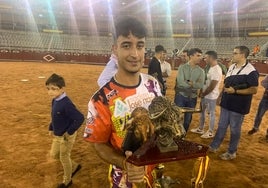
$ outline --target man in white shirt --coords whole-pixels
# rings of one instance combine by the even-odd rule
[[[207,51],[205,54],[205,60],[210,67],[209,72],[205,72],[206,76],[205,84],[203,88],[200,93],[202,111],[200,115],[200,123],[198,128],[191,129],[191,132],[202,134],[200,138],[210,138],[214,137],[214,133],[213,133],[215,121],[215,114],[216,102],[219,95],[220,94],[219,87],[222,77],[222,70],[220,66],[218,65],[217,60],[217,53],[214,51]],[[210,119],[209,128],[207,132],[204,132],[205,121],[206,111],[208,112]]]
[[[104,86],[107,82],[111,80],[111,79],[115,74],[116,73],[118,68],[117,61],[117,57],[112,53],[109,61],[106,65],[104,69],[100,75],[97,81],[97,82],[99,86],[100,87]]]
[[[166,94],[167,84],[166,82],[168,77],[171,75],[171,66],[168,62],[164,61],[166,60],[167,52],[165,49],[162,54],[162,56],[160,60],[160,64],[162,73],[162,75],[164,82],[165,91],[164,95]]]

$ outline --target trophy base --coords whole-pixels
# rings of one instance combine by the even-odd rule
[[[174,142],[173,141],[170,145],[166,146],[162,146],[159,142],[157,142],[157,146],[161,153],[169,152],[174,151],[178,151],[178,145]]]
[[[127,161],[137,166],[141,166],[148,165],[157,164],[167,162],[183,160],[191,159],[201,157],[207,156],[208,146],[188,141],[180,139],[174,139],[174,141],[177,146],[177,150],[173,151],[166,151],[168,150],[162,148],[162,152],[161,152],[159,147],[155,144],[145,144],[146,148],[141,147],[141,148],[134,152],[133,155],[128,158]],[[176,147],[172,148],[173,149]]]

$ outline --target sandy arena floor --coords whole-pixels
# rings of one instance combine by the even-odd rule
[[[19,62],[0,62],[1,77],[0,78],[0,112],[1,116],[0,123],[0,188],[32,188],[36,187],[45,188],[55,187],[57,183],[61,182],[62,174],[62,170],[61,166],[58,162],[51,160],[48,156],[51,142],[51,138],[48,134],[48,125],[50,121],[50,106],[51,102],[49,98],[44,84],[47,78],[54,72],[62,75],[65,79],[67,85],[66,90],[68,95],[76,105],[86,116],[87,112],[87,104],[91,96],[98,87],[96,81],[103,67],[99,66],[74,64]],[[244,122],[242,129],[242,135],[238,151],[237,159],[230,161],[223,161],[219,159],[218,154],[209,154],[210,159],[210,165],[205,184],[205,188],[268,188],[268,144],[264,139],[266,129],[268,120],[267,113],[264,118],[259,132],[252,136],[247,136],[247,131],[251,129],[259,102],[263,93],[263,88],[259,87],[258,93],[254,97],[251,109],[251,113],[246,116]],[[108,187],[107,180],[107,170],[108,165],[101,161],[95,153],[90,143],[84,141],[82,137],[84,124],[79,132],[72,154],[73,158],[81,163],[82,168],[73,179],[73,183],[72,188],[104,188]],[[185,188],[190,186],[191,173],[195,160],[186,160],[177,162],[165,163],[165,175],[169,176],[180,181],[180,184],[174,185],[173,188]],[[168,97],[173,100],[174,94],[173,88],[176,72],[174,69],[171,76],[168,80],[169,89],[167,93]],[[203,144],[209,144],[211,139],[201,139],[199,136],[189,132],[186,139]],[[225,151],[228,145],[229,139],[229,131],[219,151],[221,153]],[[194,114],[191,128],[198,126],[199,114]],[[217,117],[219,114],[219,107],[217,107]],[[260,81],[265,77],[261,76]],[[148,71],[143,68],[143,72]],[[20,81],[26,79],[29,81]]]

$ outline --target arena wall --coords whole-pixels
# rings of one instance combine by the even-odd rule
[[[77,63],[104,65],[109,61],[110,54],[85,54],[66,52],[40,52],[30,51],[10,50],[6,50],[2,49],[0,52],[0,61],[29,61],[48,62],[52,63],[54,62]],[[253,59],[248,59],[259,72],[261,74],[268,74],[268,65],[266,59]],[[183,63],[183,62],[179,55],[178,57],[170,57],[166,60],[172,65],[173,69],[177,69],[179,65]],[[219,61],[227,66],[230,61],[230,59],[221,58],[217,61]],[[146,57],[145,60],[144,67],[147,67],[150,61],[151,57]],[[205,66],[205,63],[203,60],[200,64],[201,68]]]

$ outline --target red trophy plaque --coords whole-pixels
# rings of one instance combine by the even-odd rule
[[[128,158],[127,161],[137,166],[142,166],[146,165],[162,163],[174,161],[184,160],[201,157],[205,157],[207,154],[208,146],[196,143],[181,139],[174,139],[174,141],[177,145],[178,146],[176,151],[173,151],[161,152],[155,141],[155,138],[152,138],[145,143]]]

